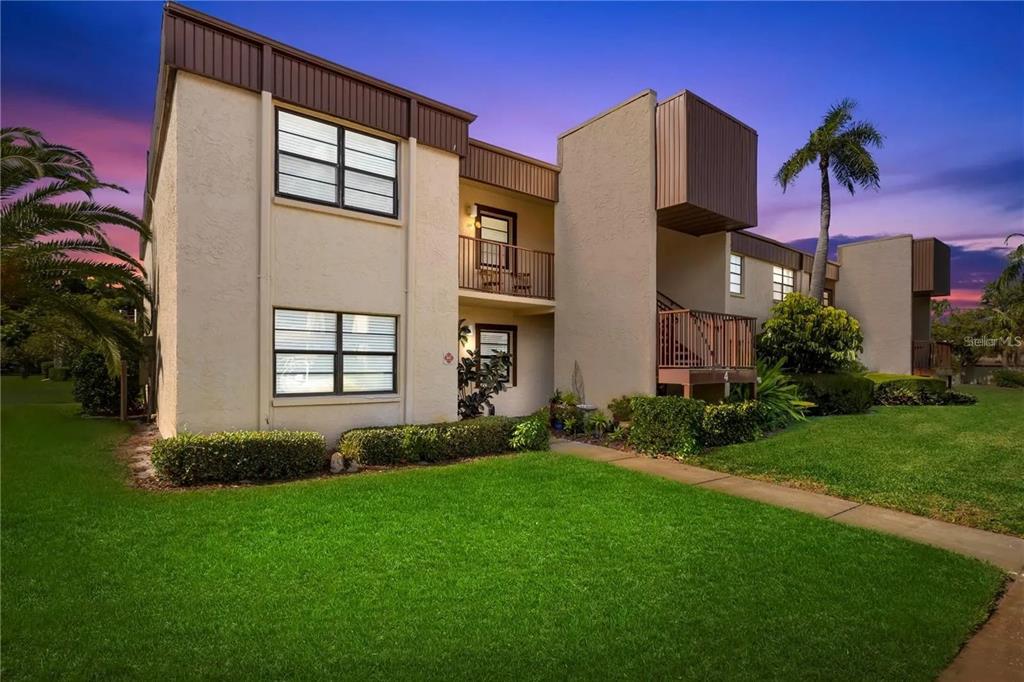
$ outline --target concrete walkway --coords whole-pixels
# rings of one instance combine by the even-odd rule
[[[975,634],[940,678],[940,682],[1021,682],[1024,678],[1024,539],[957,525],[772,483],[739,477],[682,463],[671,459],[656,459],[609,448],[571,441],[557,440],[552,442],[551,450],[672,480],[811,514],[849,525],[863,527],[946,549],[991,563],[1006,571],[1014,578],[989,621]]]

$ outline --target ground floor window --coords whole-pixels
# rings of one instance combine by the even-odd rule
[[[476,325],[477,351],[482,362],[486,362],[496,354],[507,353],[511,359],[511,364],[506,379],[512,386],[516,385],[517,354],[516,350],[517,340],[517,327],[513,325],[503,325],[479,323]]]
[[[773,301],[781,301],[789,293],[794,292],[794,271],[789,269],[778,266],[773,266],[772,277],[772,297]]]
[[[274,318],[275,395],[312,395],[389,393],[396,392],[397,318],[392,316],[277,309]]]
[[[833,306],[833,292],[828,289],[824,289],[822,301],[825,306]]]

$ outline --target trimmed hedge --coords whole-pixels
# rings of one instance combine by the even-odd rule
[[[237,431],[208,434],[183,434],[158,441],[153,445],[152,460],[156,471],[163,477],[179,485],[193,485],[205,483],[225,483],[245,481],[263,481],[293,478],[313,473],[325,467],[327,462],[325,438],[319,433],[294,431]]]
[[[996,386],[1011,388],[1020,388],[1024,387],[1024,371],[1001,368],[992,372],[992,379]]]
[[[709,447],[722,446],[737,443],[753,441],[763,436],[762,425],[766,420],[760,405],[755,401],[745,401],[734,403],[711,404],[705,407],[702,423],[702,445]]]
[[[976,398],[972,395],[950,390],[939,393],[924,391],[917,391],[901,387],[896,387],[888,390],[879,396],[876,392],[876,403],[889,406],[951,405],[967,405],[977,403]]]
[[[426,425],[411,425],[388,427],[373,427],[354,429],[344,433],[339,439],[338,450],[345,459],[363,464],[380,466],[441,461],[508,452],[515,449],[510,445],[518,424],[532,418],[516,418],[497,416],[489,416],[454,422]],[[536,435],[532,443],[540,442]]]
[[[705,405],[704,401],[675,396],[637,396],[632,399],[632,419],[628,439],[629,444],[638,451],[647,454],[671,454],[675,455],[694,454],[700,451],[703,445],[703,422]]]
[[[902,404],[942,404],[938,397],[947,391],[946,381],[940,378],[893,374],[869,374],[865,376],[875,383],[874,398],[875,404],[883,405]],[[914,402],[906,397],[908,393],[918,396],[918,402]]]
[[[808,410],[811,415],[834,415],[853,414],[867,412],[874,402],[874,382],[863,376],[848,374],[801,374],[791,376],[792,381],[798,385],[802,399],[814,403],[815,407]]]

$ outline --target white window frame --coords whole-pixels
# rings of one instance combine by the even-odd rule
[[[794,291],[795,275],[795,271],[781,266],[773,265],[772,274],[772,300],[776,302],[783,300],[786,295]]]
[[[744,295],[744,268],[745,264],[743,256],[735,253],[730,253],[729,266],[728,272],[729,276],[729,291],[731,295],[741,297]]]

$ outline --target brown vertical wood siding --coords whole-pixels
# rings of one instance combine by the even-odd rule
[[[949,246],[940,240],[932,238],[914,239],[912,243],[912,289],[914,293],[921,293],[936,296],[945,296],[950,294],[950,269],[951,254]]]
[[[401,137],[410,137],[415,126],[416,137],[421,143],[464,156],[468,148],[468,126],[475,116],[325,61],[177,4],[170,3],[165,7],[163,64],[254,91],[269,90],[275,98]],[[410,120],[414,110],[417,120]]]
[[[558,170],[551,165],[473,140],[469,140],[467,154],[460,161],[460,176],[552,201],[558,201]]]
[[[656,117],[657,135],[657,204],[660,225],[694,234],[702,234],[727,229],[736,229],[753,226],[757,221],[757,132],[692,93],[685,92],[658,105]]]
[[[801,270],[808,273],[812,272],[813,262],[813,255],[756,235],[740,231],[731,233],[731,251],[736,254],[743,255],[794,270]],[[840,269],[837,263],[829,261],[826,265],[826,279],[834,281],[839,279]]]

